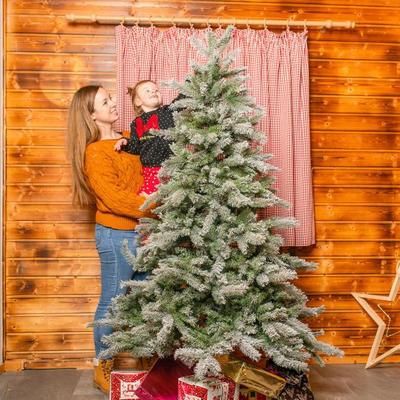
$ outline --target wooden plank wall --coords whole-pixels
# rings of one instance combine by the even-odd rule
[[[390,288],[400,247],[400,210],[400,103],[397,96],[400,85],[400,26],[399,22],[400,0],[356,0],[350,3],[345,0],[321,0],[315,5],[302,0],[282,1],[156,1],[138,0],[135,4],[135,12],[140,15],[275,18],[354,20],[358,24],[355,30],[311,30],[309,35],[312,143],[317,224],[317,245],[297,252],[321,264],[316,272],[303,275],[298,283],[310,296],[312,305],[325,304],[328,311],[311,323],[314,328],[326,328],[325,339],[346,350],[345,360],[330,359],[329,362],[365,362],[375,331],[375,326],[348,293],[358,291],[386,294]],[[65,155],[64,140],[68,104],[74,91],[82,85],[99,82],[114,91],[116,67],[113,26],[69,25],[64,16],[68,13],[115,15],[130,15],[131,0],[46,0],[7,0],[7,41],[6,78],[7,82],[6,185],[6,357],[8,369],[18,368],[81,367],[89,366],[93,351],[91,332],[85,325],[91,320],[99,292],[98,263],[93,240],[93,213],[70,205],[70,175]],[[396,302],[391,307],[384,305],[391,316],[394,329],[400,329],[400,303]],[[387,340],[386,347],[398,343],[398,335]]]

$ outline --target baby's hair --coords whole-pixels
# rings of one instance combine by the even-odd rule
[[[136,106],[135,103],[135,99],[137,92],[138,89],[142,84],[150,82],[157,84],[152,80],[142,80],[138,82],[132,87],[128,87],[128,93],[131,98],[133,108],[135,117],[137,117],[144,113],[144,111],[141,106]]]

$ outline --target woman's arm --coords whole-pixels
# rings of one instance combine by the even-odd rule
[[[135,218],[139,218],[151,216],[149,211],[144,212],[139,209],[145,201],[145,197],[137,194],[143,182],[143,178],[141,174],[141,166],[138,157],[132,157],[132,165],[136,172],[129,188],[121,182],[112,159],[106,152],[91,151],[90,146],[86,152],[85,164],[86,173],[90,185],[98,200],[97,207],[101,210],[104,205],[104,210],[109,210],[115,214]]]

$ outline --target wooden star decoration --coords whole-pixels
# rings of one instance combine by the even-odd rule
[[[367,369],[375,366],[386,358],[399,351],[400,351],[400,343],[379,356],[377,356],[379,348],[383,338],[387,325],[365,299],[371,299],[391,302],[395,300],[400,288],[400,262],[399,260],[396,267],[397,271],[389,295],[385,296],[379,295],[374,295],[362,293],[352,293],[352,294],[360,305],[375,322],[378,326],[378,327],[365,368]]]

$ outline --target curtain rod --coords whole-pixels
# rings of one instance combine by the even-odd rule
[[[355,28],[355,21],[335,21],[329,20],[297,21],[292,19],[282,20],[252,19],[203,18],[193,17],[163,17],[141,16],[127,16],[115,17],[96,15],[83,15],[67,14],[66,19],[71,23],[84,23],[89,24],[93,23],[104,24],[151,25],[162,26],[160,25],[174,26],[178,24],[191,26],[204,24],[207,26],[238,25],[249,26],[263,26],[266,28],[270,26],[305,27],[338,28],[345,28],[350,29]]]

